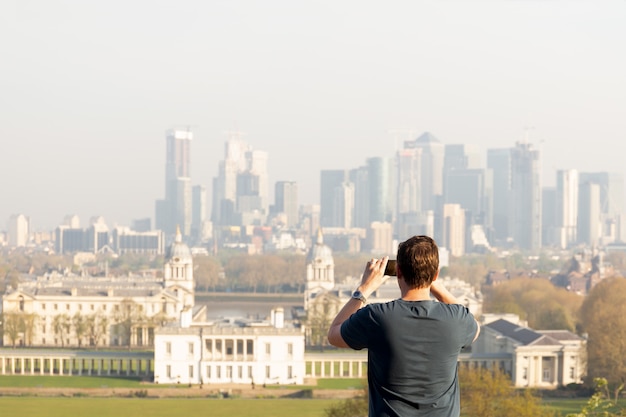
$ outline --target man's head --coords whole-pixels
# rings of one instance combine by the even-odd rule
[[[439,254],[437,245],[433,239],[427,236],[414,236],[400,244],[397,253],[397,268],[401,274],[406,284],[411,288],[422,288],[430,286],[437,275],[439,264]]]

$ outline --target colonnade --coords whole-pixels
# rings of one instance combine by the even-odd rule
[[[0,353],[0,375],[47,375],[102,376],[129,376],[148,377],[153,374],[154,358],[152,352],[125,354],[118,352],[94,352],[90,354],[86,352],[57,352],[31,351],[23,349],[7,350],[2,349]]]

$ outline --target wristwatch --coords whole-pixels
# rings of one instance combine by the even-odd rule
[[[366,304],[367,301],[366,298],[361,291],[357,290],[353,292],[352,297],[352,298],[360,300],[363,304]]]

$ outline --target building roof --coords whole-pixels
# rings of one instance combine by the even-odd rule
[[[315,260],[320,260],[326,264],[333,265],[334,261],[331,248],[323,243],[323,235],[321,229],[318,232],[317,240],[315,244],[311,248],[308,254],[306,262],[309,263]]]
[[[499,319],[484,326],[494,330],[504,336],[514,340],[523,345],[546,346],[560,345],[567,341],[581,341],[582,338],[566,330],[553,330],[537,331],[515,324],[503,319]]]
[[[175,239],[168,249],[166,259],[169,260],[174,260],[175,262],[192,263],[192,257],[191,252],[189,248],[186,244],[182,242],[182,235],[178,227]]]
[[[440,143],[440,141],[433,135],[430,132],[426,131],[415,140],[415,143],[419,144],[434,143]]]

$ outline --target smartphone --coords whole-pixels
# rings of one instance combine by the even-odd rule
[[[396,276],[397,274],[397,265],[396,260],[389,259],[386,266],[385,270],[384,275],[391,276]]]

